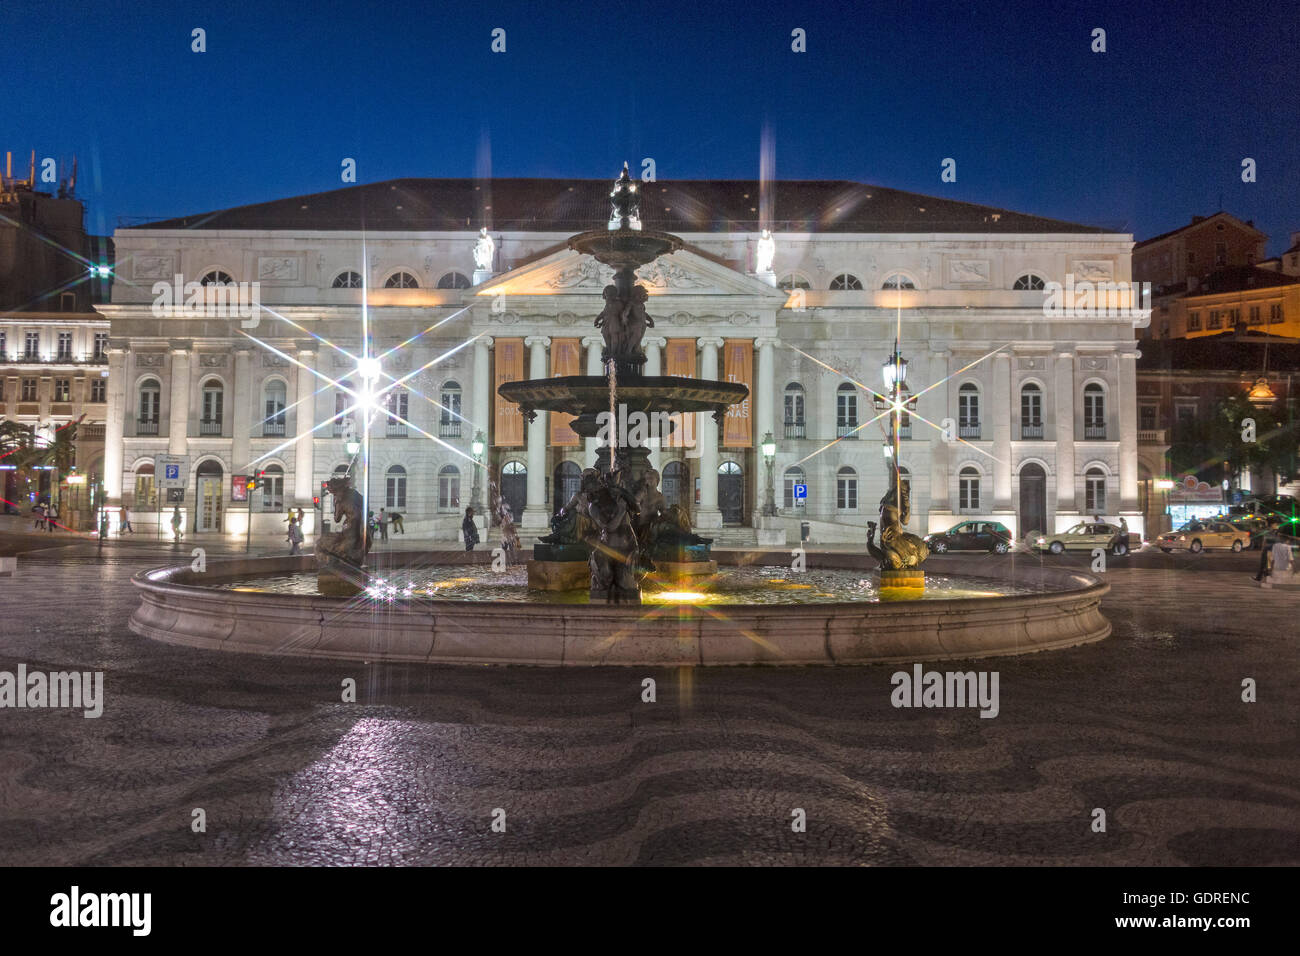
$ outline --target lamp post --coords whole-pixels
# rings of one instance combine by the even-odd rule
[[[884,451],[886,458],[892,459],[895,486],[898,480],[899,468],[898,464],[901,417],[905,406],[910,407],[912,401],[899,401],[907,390],[906,383],[908,361],[901,356],[896,341],[893,352],[882,365],[882,375],[889,396],[887,402],[878,401],[875,403],[878,410],[889,409],[889,422],[888,441]]]
[[[766,468],[766,483],[765,501],[762,512],[763,516],[772,517],[777,516],[777,510],[774,498],[774,462],[776,450],[776,444],[772,432],[768,431],[762,440],[761,449]]]
[[[480,429],[476,433],[472,442],[471,449],[475,460],[471,498],[471,502],[476,514],[482,513],[483,509],[481,501],[481,482],[482,456],[486,447],[484,432]]]

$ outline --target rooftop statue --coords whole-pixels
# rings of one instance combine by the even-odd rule
[[[482,227],[474,246],[473,251],[476,270],[484,272],[492,272],[495,244],[486,227]]]

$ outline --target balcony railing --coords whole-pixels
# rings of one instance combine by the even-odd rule
[[[1163,444],[1167,443],[1167,429],[1139,429],[1138,434],[1138,440],[1141,443],[1156,444]]]
[[[899,439],[911,439],[912,435],[912,427],[909,423],[908,425],[901,425],[898,427],[897,434]]]
[[[1106,440],[1106,425],[1085,424],[1084,429],[1084,436],[1086,440]]]
[[[77,438],[90,441],[101,441],[105,439],[105,425],[101,424],[84,424],[77,427]]]
[[[408,436],[407,426],[399,422],[388,422],[386,428],[386,436],[392,438],[402,437],[403,438]]]
[[[0,362],[9,362],[19,364],[51,364],[74,365],[107,365],[107,356],[102,356],[79,358],[75,358],[70,354],[60,354],[47,358],[43,357],[38,353],[27,353],[23,352],[9,358],[0,354]]]
[[[155,435],[159,434],[159,424],[157,420],[138,420],[136,424],[136,434],[140,436]]]
[[[959,425],[959,437],[963,439],[980,439],[981,431],[981,427],[979,423],[973,424],[963,424]]]
[[[1022,439],[1027,440],[1041,440],[1044,436],[1044,429],[1042,423],[1032,423],[1030,424],[1022,424],[1021,435]]]
[[[222,432],[222,422],[219,420],[201,420],[199,424],[199,434],[202,436],[220,436]]]
[[[856,439],[858,434],[858,426],[856,422],[851,424],[837,424],[837,438]]]
[[[285,435],[286,431],[286,426],[284,422],[264,422],[262,426],[262,433],[263,437],[281,437]]]
[[[462,423],[459,421],[440,421],[439,426],[439,436],[445,438],[457,438],[461,437]]]
[[[804,421],[794,421],[788,420],[784,422],[784,438],[802,439],[806,437],[806,425]]]

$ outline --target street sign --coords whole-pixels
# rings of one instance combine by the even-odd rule
[[[189,468],[189,456],[181,456],[157,455],[156,460],[156,468],[155,481],[159,489],[184,489],[187,484]]]
[[[793,497],[797,500],[807,498],[807,484],[795,484],[793,487]]]

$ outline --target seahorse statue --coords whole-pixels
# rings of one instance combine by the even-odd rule
[[[919,536],[907,532],[904,527],[910,517],[910,493],[905,484],[900,491],[898,476],[887,464],[890,483],[889,489],[880,501],[880,540],[879,555],[869,546],[869,551],[880,560],[882,568],[894,570],[918,566],[928,557],[929,548]],[[873,534],[875,527],[869,525]]]

